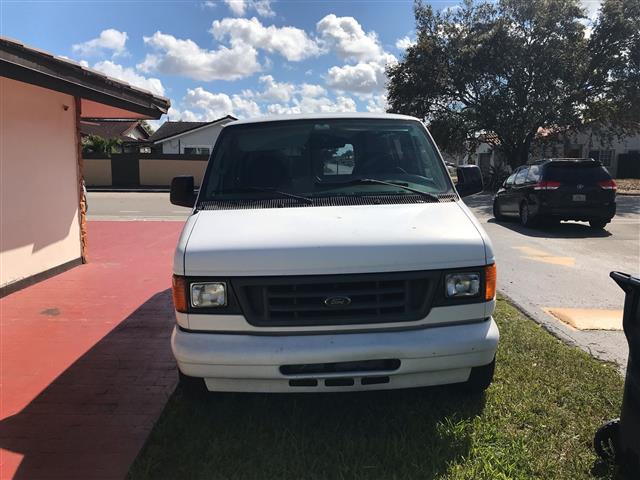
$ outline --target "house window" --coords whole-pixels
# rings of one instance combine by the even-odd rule
[[[143,146],[139,148],[139,153],[146,154],[152,153],[151,152],[151,147],[149,146]]]
[[[193,147],[185,147],[183,152],[184,154],[197,155],[209,155],[210,151],[210,147],[201,147],[195,146]]]
[[[611,162],[613,158],[615,151],[613,150],[593,150],[589,152],[589,157],[595,160],[599,160],[604,166],[611,166]]]

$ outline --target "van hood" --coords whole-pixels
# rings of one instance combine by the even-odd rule
[[[484,232],[462,201],[396,205],[311,207],[244,210],[198,211],[188,220],[177,248],[174,264],[174,273],[192,276],[251,276],[364,273],[441,269],[483,265],[488,263]]]

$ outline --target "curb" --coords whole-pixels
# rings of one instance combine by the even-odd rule
[[[588,353],[591,357],[603,362],[613,365],[621,374],[624,377],[626,370],[626,366],[615,361],[601,357],[591,350],[589,346],[585,345],[578,341],[569,334],[558,324],[553,320],[539,315],[518,303],[511,297],[498,289],[497,292],[502,298],[528,318],[550,334],[567,345],[578,349]]]

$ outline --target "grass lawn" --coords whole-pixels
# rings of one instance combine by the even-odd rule
[[[130,478],[190,478],[300,479],[305,478],[373,479],[422,478],[471,479],[556,479],[613,478],[615,474],[597,460],[591,446],[594,431],[602,422],[618,415],[624,381],[614,368],[562,343],[501,298],[495,316],[502,334],[498,355],[495,381],[483,397],[471,398],[452,388],[415,389],[400,391],[335,394],[280,395],[216,394],[201,400],[190,400],[178,389],[170,400],[143,450],[130,470]]]

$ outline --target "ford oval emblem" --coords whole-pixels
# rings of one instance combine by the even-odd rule
[[[324,304],[328,307],[341,307],[349,305],[351,302],[351,298],[344,296],[336,296],[332,297],[329,297],[324,300]]]

